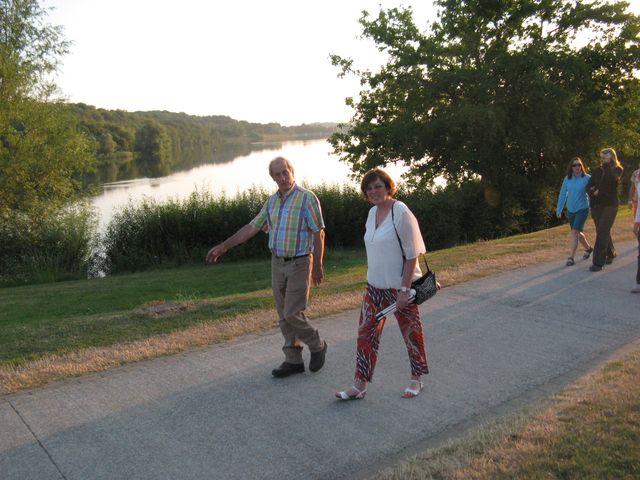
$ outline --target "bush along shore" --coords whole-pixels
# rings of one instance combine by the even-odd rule
[[[96,232],[95,221],[86,207],[67,211],[56,219],[19,222],[14,219],[0,219],[3,241],[0,247],[0,286],[84,278],[98,272],[112,274],[200,263],[211,246],[225,239],[255,216],[271,192],[259,189],[252,189],[229,198],[206,191],[196,191],[187,199],[161,202],[150,200],[130,204],[115,216],[101,235]],[[540,230],[557,224],[553,211],[555,193],[534,197],[497,208],[487,207],[481,183],[471,181],[463,185],[430,190],[400,188],[396,197],[408,204],[419,220],[429,249],[434,250],[477,241]],[[350,185],[321,185],[311,187],[320,200],[326,225],[327,248],[361,248],[365,219],[370,206],[361,196],[358,188]],[[231,259],[264,258],[268,253],[266,238],[260,233],[250,241],[232,250],[227,256]]]

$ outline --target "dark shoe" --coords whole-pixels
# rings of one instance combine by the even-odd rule
[[[585,260],[589,259],[590,256],[593,251],[593,249],[592,247],[588,247],[590,248],[586,249],[584,254],[583,255],[583,259]]]
[[[593,265],[588,269],[593,272],[597,272],[602,270],[602,266],[594,265]]]
[[[294,374],[301,373],[305,372],[305,368],[303,363],[299,364],[294,364],[286,362],[283,362],[280,366],[272,371],[272,375],[277,378],[284,378]]]
[[[613,258],[614,260],[615,256],[609,257],[607,256],[605,259],[605,264],[612,264],[613,262]]]
[[[311,352],[309,367],[310,372],[316,372],[320,370],[323,366],[325,362],[325,359],[328,346],[326,340],[324,343],[324,347],[321,351],[315,352]]]
[[[566,262],[566,266],[573,266],[575,263],[574,258],[570,257],[569,257]]]

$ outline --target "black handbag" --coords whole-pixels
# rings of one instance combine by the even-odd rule
[[[424,258],[426,269],[427,267],[427,272],[417,279],[412,282],[411,287],[416,293],[414,302],[419,305],[420,304],[434,296],[437,292],[437,284],[435,272],[431,271],[425,258]]]
[[[411,289],[415,290],[415,294],[414,303],[419,305],[434,296],[437,292],[437,287],[436,274],[429,268],[428,263],[424,254],[421,254],[424,260],[427,271],[422,276],[411,283]],[[391,210],[393,227],[401,249],[403,261],[403,270],[406,258],[400,237],[399,236],[395,224],[393,212],[394,203]],[[403,271],[401,273],[402,276]]]

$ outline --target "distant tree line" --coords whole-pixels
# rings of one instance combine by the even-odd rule
[[[88,177],[91,182],[105,182],[145,176],[156,177],[166,175],[175,170],[184,169],[206,162],[230,160],[243,151],[248,151],[251,143],[257,142],[311,138],[326,138],[337,130],[336,124],[318,123],[287,127],[276,123],[262,124],[236,120],[226,116],[196,116],[165,111],[127,112],[120,110],[106,110],[80,103],[68,105],[80,128],[96,141],[97,175]]]

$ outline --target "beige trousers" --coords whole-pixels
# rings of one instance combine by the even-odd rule
[[[301,343],[306,344],[311,352],[316,352],[324,349],[324,343],[321,339],[318,332],[309,322],[304,312],[307,306],[311,282],[312,255],[309,256],[288,260],[272,256],[272,287],[277,311],[279,318],[279,326],[284,338],[283,350],[286,362],[297,364],[303,363]]]

